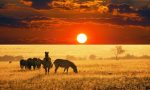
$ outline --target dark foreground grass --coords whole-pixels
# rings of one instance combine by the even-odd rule
[[[52,78],[49,76],[38,75],[35,79],[35,77],[28,80],[22,81],[18,81],[4,82],[0,82],[1,86],[0,87],[1,90],[150,90],[150,78],[148,77],[124,77],[113,77],[109,78],[91,77],[78,77],[68,76],[65,78],[58,78],[57,76]]]

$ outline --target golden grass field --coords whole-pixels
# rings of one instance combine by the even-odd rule
[[[150,60],[92,60],[75,60],[77,61],[72,61],[77,65],[79,73],[77,74],[73,73],[73,72],[70,68],[68,74],[64,73],[63,74],[63,69],[59,68],[58,73],[54,74],[54,67],[50,70],[50,74],[49,75],[45,75],[44,69],[42,68],[39,70],[30,70],[32,71],[26,70],[20,70],[19,63],[19,61],[14,62],[10,63],[6,62],[0,62],[0,90],[146,90],[150,89]]]

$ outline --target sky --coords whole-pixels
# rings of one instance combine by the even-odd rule
[[[79,44],[76,40],[76,36],[80,33],[84,33],[87,35],[88,39],[85,44],[150,44],[150,0],[62,0],[5,0],[0,0],[0,44]]]
[[[84,57],[88,58],[91,55],[96,55],[98,59],[99,58],[103,58],[114,57],[113,49],[117,46],[115,45],[0,45],[0,51],[1,55],[0,56],[8,55],[15,56],[24,56],[22,57],[27,58],[31,57],[31,58],[35,57],[42,58],[44,57],[44,53],[45,51],[49,52],[49,54],[52,59],[53,60],[57,58],[63,58],[65,59],[67,55],[75,56],[76,57],[80,57],[84,58]],[[121,55],[118,56],[125,56],[127,54],[138,56],[146,55],[150,55],[150,45],[118,45],[123,47],[121,48],[125,50],[125,51],[126,52]]]

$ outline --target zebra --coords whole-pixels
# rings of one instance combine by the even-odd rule
[[[51,69],[53,65],[53,63],[52,65],[51,59],[48,54],[49,54],[49,52],[45,52],[45,57],[42,62],[43,66],[43,67],[45,70],[45,74],[49,74],[50,67]]]
[[[20,68],[22,69],[26,69],[27,67],[27,61],[23,59],[21,59],[20,62]]]
[[[56,73],[59,67],[63,67],[64,69],[64,73],[67,69],[67,74],[68,72],[69,67],[71,67],[75,73],[78,73],[77,66],[72,62],[68,60],[61,59],[57,59],[54,61],[55,69],[55,73]]]

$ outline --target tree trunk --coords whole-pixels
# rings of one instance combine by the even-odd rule
[[[118,55],[116,55],[116,60],[120,60],[118,58]]]

